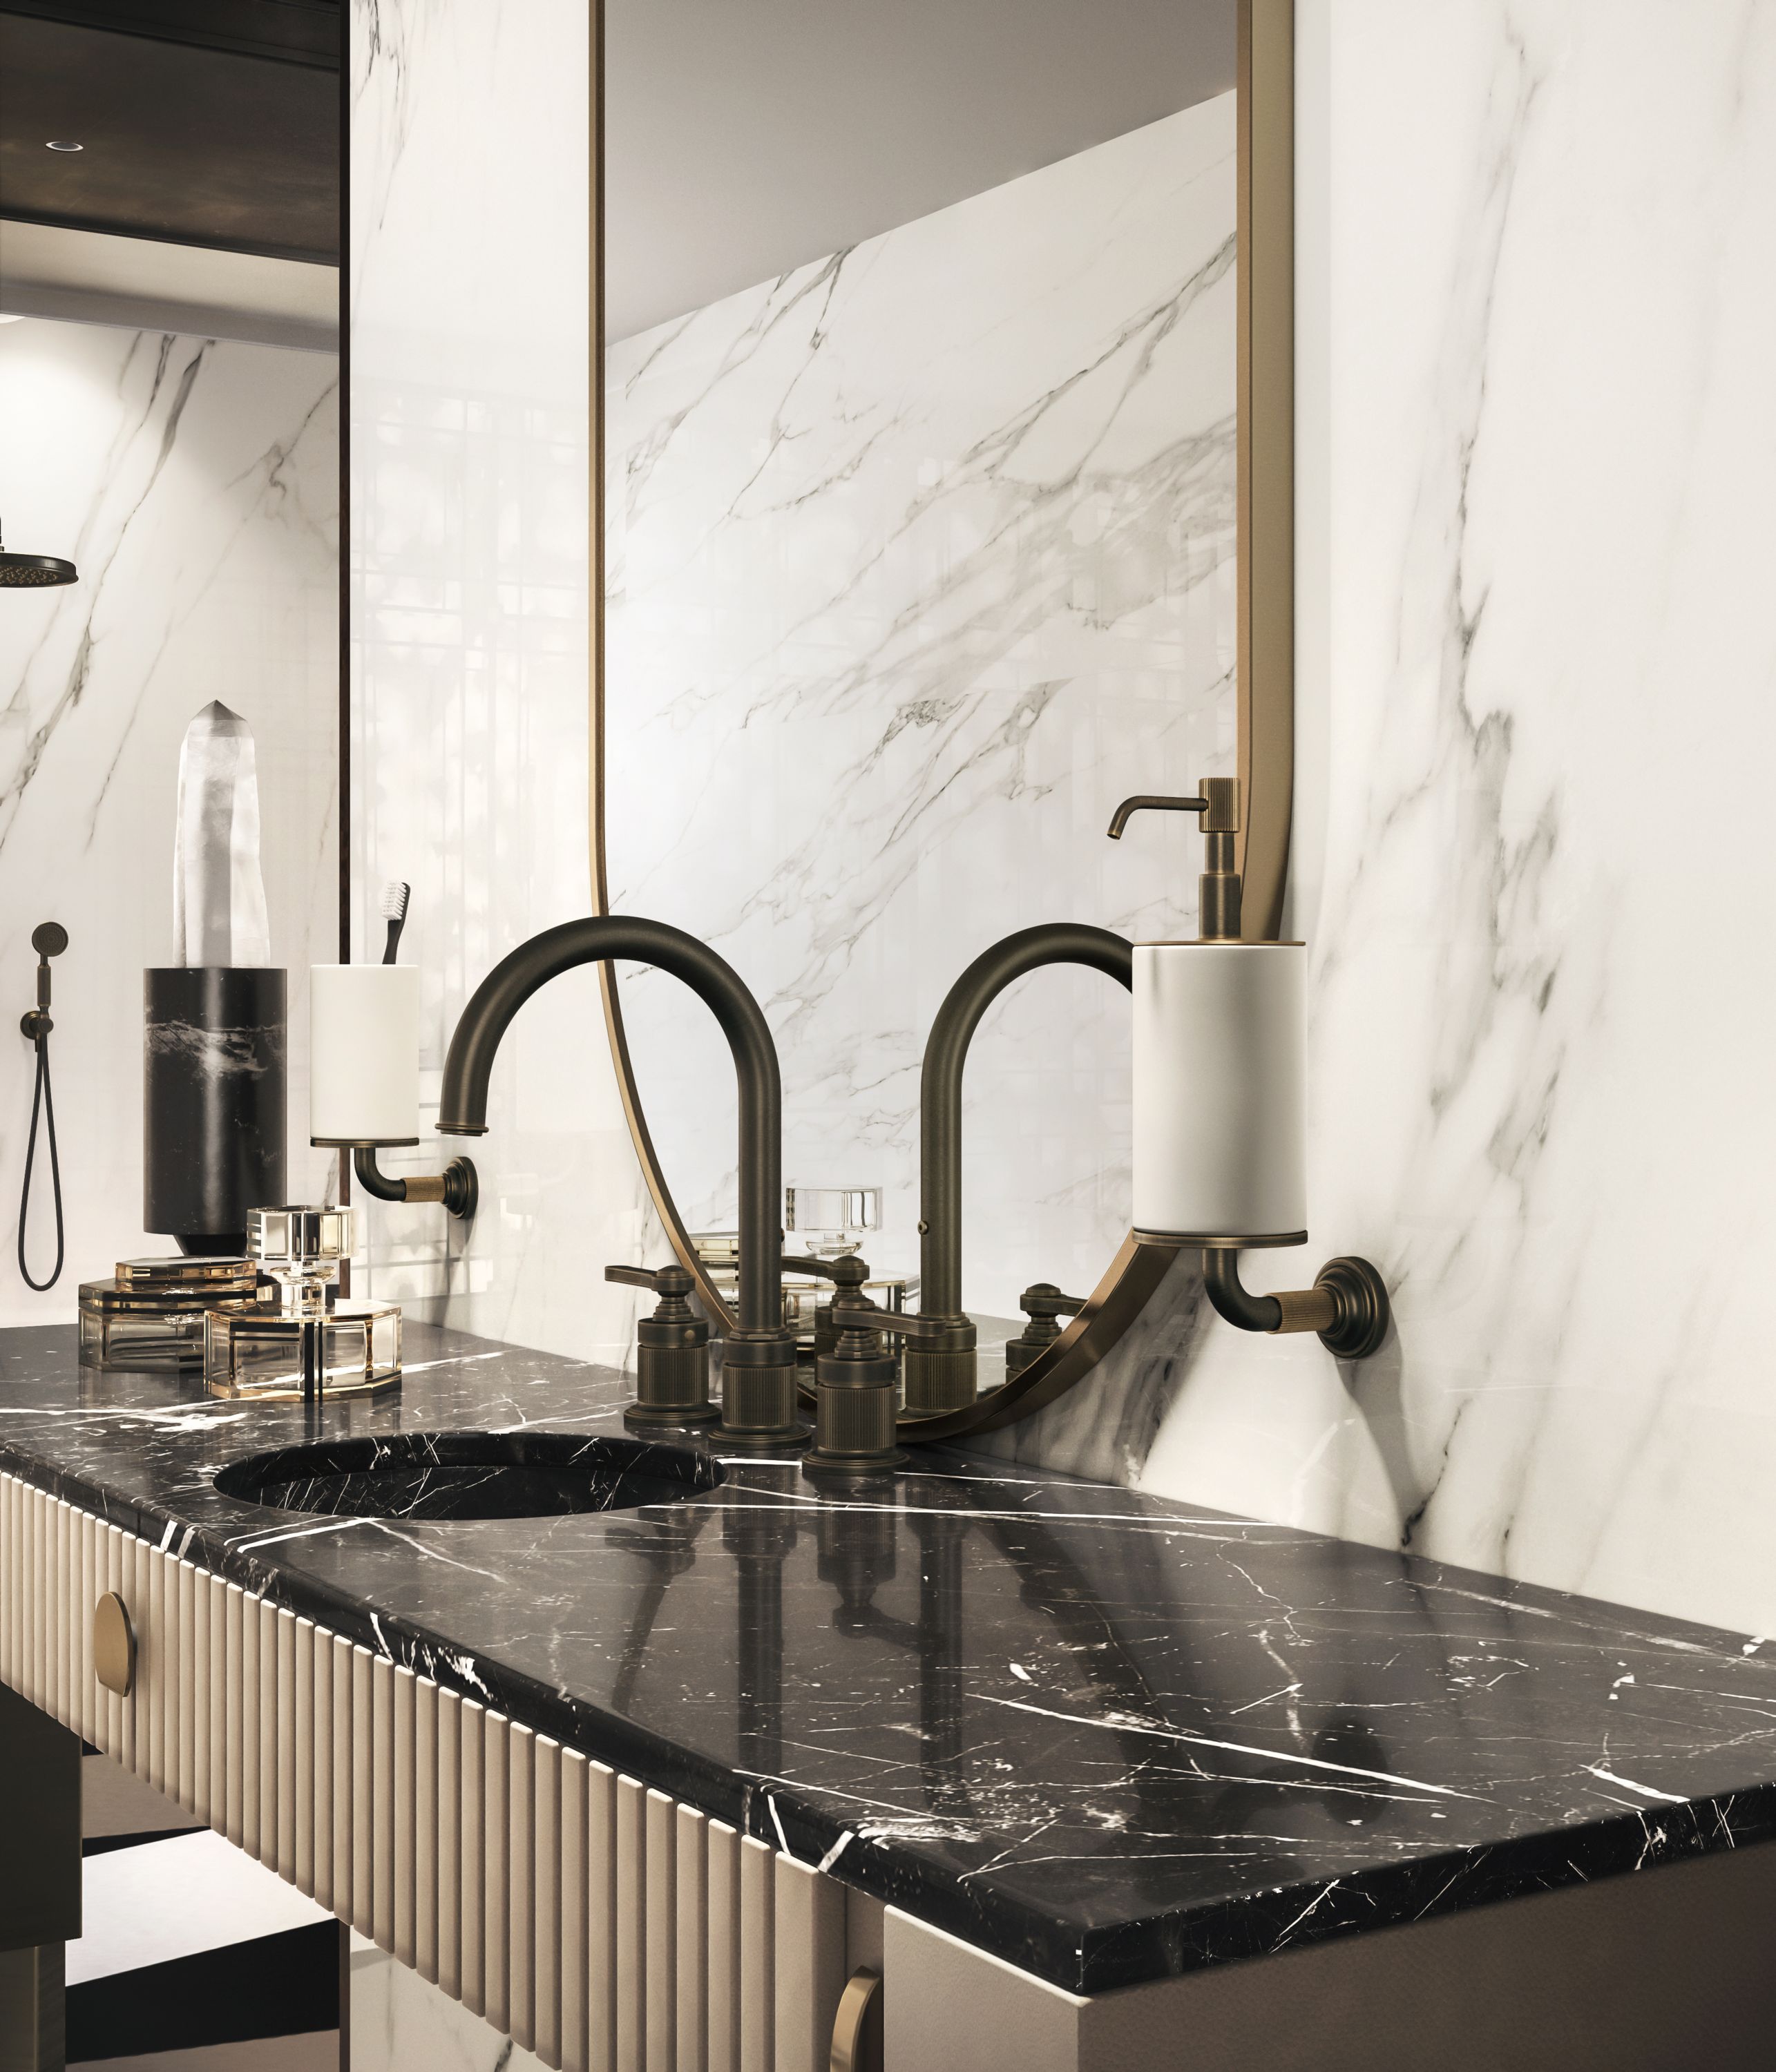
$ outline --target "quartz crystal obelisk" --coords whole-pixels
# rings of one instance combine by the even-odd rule
[[[174,962],[145,972],[144,1227],[174,1235],[187,1254],[244,1252],[249,1210],[282,1202],[286,1190],[286,972],[270,966],[267,911],[261,866],[259,808],[253,738],[245,720],[215,701],[191,722],[181,750],[174,861]]]

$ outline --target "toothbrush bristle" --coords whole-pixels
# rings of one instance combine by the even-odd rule
[[[405,919],[410,894],[410,886],[405,882],[391,881],[385,887],[382,898],[380,909],[382,915],[386,920],[399,922]]]

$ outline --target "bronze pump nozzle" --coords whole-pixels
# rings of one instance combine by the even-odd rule
[[[1235,838],[1240,827],[1239,783],[1235,778],[1213,778],[1199,780],[1201,796],[1189,797],[1141,794],[1125,799],[1115,810],[1108,832],[1110,839],[1120,840],[1130,816],[1143,809],[1194,812],[1202,815],[1201,827],[1206,842],[1205,869],[1199,878],[1199,912],[1201,939],[1211,942],[1238,941],[1241,933],[1241,880],[1235,868]]]

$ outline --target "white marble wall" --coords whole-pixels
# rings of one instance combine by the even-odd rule
[[[380,890],[392,878],[413,886],[402,954],[423,968],[426,1059],[434,1097],[450,1031],[467,995],[500,956],[536,931],[589,910],[588,713],[586,9],[564,0],[501,10],[468,0],[355,0],[352,14],[352,843],[360,956],[380,956]],[[387,1155],[390,1170],[434,1169],[454,1150],[469,1150],[483,1178],[480,1211],[467,1231],[436,1208],[369,1207],[371,1285],[462,1327],[584,1357],[627,1357],[635,1298],[602,1282],[601,1268],[650,1242],[642,1184],[615,1089],[594,974],[561,979],[525,1007],[495,1067],[488,1135],[471,1145],[428,1136],[417,1153]]]
[[[1111,808],[1131,791],[1182,791],[1232,765],[1235,202],[1233,97],[1223,96],[627,341],[608,353],[610,862],[615,905],[674,921],[717,946],[762,998],[783,1059],[787,1181],[883,1187],[887,1226],[869,1253],[878,1268],[916,1270],[918,1084],[924,1038],[946,989],[972,957],[1018,927],[1074,919],[1141,935],[1193,931],[1198,846],[1181,821],[1141,820],[1119,849],[1104,840]],[[1087,1285],[1128,1223],[1128,1001],[1097,974],[1054,971],[1027,979],[984,1026],[972,1050],[967,1093],[965,1290],[971,1308],[1005,1315],[1032,1279]],[[638,972],[623,985],[638,1079],[664,1170],[692,1230],[733,1223],[734,1080],[718,1033],[672,980]]]
[[[1382,1264],[1398,1293],[1398,1336],[1362,1371],[1338,1371],[1313,1340],[1249,1340],[1208,1317],[1182,1271],[1089,1392],[1018,1436],[1030,1457],[1221,1505],[1766,1631],[1776,1627],[1776,1420],[1762,1289],[1776,1254],[1776,1101],[1762,1071],[1770,991],[1759,959],[1776,626],[1765,606],[1776,454],[1776,7],[1725,0],[1301,0],[1299,19],[1301,753],[1294,885],[1297,923],[1315,944],[1308,1253],[1256,1259],[1251,1278],[1280,1284],[1355,1249]],[[1143,926],[1155,890],[1183,892],[1190,866],[1134,851],[1094,882],[1073,861],[1124,783],[1084,731],[1071,758],[1011,744],[1042,735],[1075,660],[1025,666],[1068,619],[1102,668],[1112,615],[1203,606],[1226,578],[1071,486],[1093,421],[1116,413],[1049,303],[1062,375],[973,341],[972,281],[919,306],[890,291],[916,225],[882,240],[874,269],[853,254],[615,354],[616,873],[625,900],[709,928],[771,997],[803,1124],[791,1123],[792,1165],[837,1139],[840,1096],[906,1214],[906,1060],[977,939],[1058,912]],[[579,245],[499,196],[516,179],[489,108],[525,121],[529,191],[565,191],[570,64],[524,75],[508,16],[359,7],[366,901],[385,873],[416,880],[416,940],[438,976],[436,1026],[492,956],[584,901],[569,285]],[[585,1352],[627,1336],[587,1269],[651,1240],[598,1042],[593,987],[537,1001],[502,1065],[500,1135],[484,1140],[497,1213],[483,1215],[453,1314]],[[1108,1227],[1118,1149],[1106,1053],[1078,1052],[1086,994],[984,1036],[973,1101],[975,1197],[1030,1270],[1071,1276],[1043,1231],[1063,1187],[1018,1167],[1023,1199],[993,1193],[985,1165],[1055,1142],[1064,1098],[1101,1107],[1092,1156],[1071,1172]],[[627,987],[647,1081],[707,1119],[706,1141],[654,1114],[693,1215],[722,1209],[727,1067],[661,984]],[[738,862],[758,832],[700,730],[717,689],[754,713],[791,870],[762,891]],[[845,1045],[838,1006],[882,958],[897,1050],[878,1087]],[[1075,762],[1066,837],[971,851],[952,793],[1021,826]],[[702,483],[679,459],[719,430],[737,457]],[[983,631],[1009,600],[1031,610],[1028,651]],[[918,818],[909,841],[874,791],[874,755]],[[931,828],[964,867],[895,865]],[[1194,775],[1226,733],[1203,731],[1164,780]],[[906,722],[889,741],[853,717],[873,696]],[[1026,1119],[1037,1142],[991,1138],[982,1108]],[[1151,422],[1104,451],[1133,479]],[[923,439],[922,398],[973,399]],[[1013,391],[974,393],[969,369],[1003,364]],[[1152,664],[1167,698],[1214,680]],[[473,309],[446,311],[447,283],[475,279]]]
[[[307,964],[337,936],[337,362],[330,356],[31,319],[0,325],[0,490],[9,545],[74,559],[81,579],[71,587],[0,592],[0,1187],[6,1235],[0,1259],[0,1324],[72,1318],[78,1281],[109,1274],[117,1259],[169,1246],[142,1231],[142,969],[171,959],[173,819],[180,740],[192,714],[217,697],[245,716],[256,734],[273,958],[290,969],[293,1030],[304,1026]],[[16,1025],[34,997],[32,927],[52,917],[68,927],[71,946],[54,966],[52,1061],[68,1237],[67,1268],[53,1292],[34,1295],[18,1276],[13,1240],[31,1105],[34,1054]],[[292,1186],[319,1186],[327,1166],[306,1147],[306,1063],[299,1041],[291,1053]],[[40,1278],[55,1256],[46,1161],[40,1146],[31,1211],[31,1264]]]
[[[1106,1398],[1065,1407],[1021,1441],[1025,1451],[1171,1493],[1755,1631],[1776,1631],[1776,1355],[1766,1292],[1776,1270],[1776,1082],[1767,1067],[1776,1003],[1764,942],[1776,890],[1769,775],[1776,764],[1775,505],[1776,6],[1709,1],[1305,0],[1301,10],[1301,784],[1295,875],[1297,919],[1313,939],[1311,1262],[1337,1249],[1367,1252],[1397,1291],[1399,1334],[1367,1367],[1340,1372],[1313,1341],[1252,1342],[1184,1313],[1123,1363]],[[1289,1256],[1252,1261],[1252,1281],[1279,1285]]]

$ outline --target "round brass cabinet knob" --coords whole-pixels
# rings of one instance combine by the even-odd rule
[[[129,1614],[121,1597],[109,1591],[99,1598],[94,1611],[92,1631],[94,1671],[100,1685],[122,1697],[129,1697],[133,1688],[136,1655],[136,1641]]]
[[[871,1967],[861,1967],[853,1974],[841,1996],[834,2026],[829,2058],[830,2072],[881,2072],[882,2060],[882,2001],[881,1975]]]

